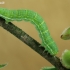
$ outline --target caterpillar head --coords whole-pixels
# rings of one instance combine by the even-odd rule
[[[70,27],[66,28],[63,32],[62,31],[61,38],[65,40],[69,40],[70,38]]]
[[[70,69],[70,50],[65,50],[62,54],[61,61],[62,65],[67,68]]]

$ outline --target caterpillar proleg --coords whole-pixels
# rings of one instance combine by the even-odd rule
[[[46,51],[47,51],[52,55],[56,55],[58,51],[58,48],[56,44],[52,38],[48,30],[48,26],[47,28],[46,23],[41,16],[37,13],[31,10],[22,9],[16,10],[11,10],[4,8],[0,8],[0,16],[4,18],[6,21],[6,22],[15,21],[23,21],[21,20],[29,21],[33,24],[34,24],[39,33],[39,35],[42,41],[42,47],[43,45]]]

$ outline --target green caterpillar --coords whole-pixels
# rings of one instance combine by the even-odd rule
[[[29,21],[33,24],[34,24],[39,33],[39,35],[42,40],[42,46],[44,46],[45,50],[46,51],[47,51],[52,55],[56,55],[58,51],[58,49],[56,44],[53,40],[52,37],[51,37],[45,22],[41,16],[35,12],[33,11],[24,9],[23,11],[23,9],[15,10],[11,10],[3,8],[0,8],[0,16],[4,18],[6,20],[6,24],[7,23],[11,21],[23,21],[21,20]]]

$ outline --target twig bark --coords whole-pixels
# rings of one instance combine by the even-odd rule
[[[47,60],[53,65],[58,69],[56,70],[70,70],[65,68],[64,68],[61,63],[59,58],[55,56],[49,55],[51,54],[47,52],[49,51],[44,52],[44,47],[39,47],[42,45],[39,43],[27,34],[19,28],[18,27],[14,25],[10,22],[7,24],[5,22],[5,18],[4,20],[1,16],[0,18],[0,26],[1,26],[6,30],[8,31],[19,39],[26,44],[35,51]]]

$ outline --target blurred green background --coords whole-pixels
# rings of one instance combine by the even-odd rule
[[[57,56],[60,57],[62,53],[65,49],[70,49],[70,41],[68,40],[69,41],[63,40],[61,39],[60,36],[62,32],[65,28],[69,27],[70,23],[70,0],[0,0],[0,2],[4,2],[2,1],[6,2],[4,4],[0,4],[0,7],[11,9],[29,9],[39,13],[43,18],[47,25],[51,35],[56,43],[59,49],[59,54],[58,52]],[[0,28],[0,64],[6,63],[7,61],[8,65],[9,66],[7,66],[1,70],[39,70],[42,68],[40,67],[48,66],[52,66],[51,64],[37,53],[30,48],[25,44],[18,39],[7,31],[5,30],[1,27]],[[13,21],[13,23],[24,31],[36,40],[41,43],[41,39],[40,39],[37,31],[34,26],[34,24],[33,26],[30,22],[20,21],[22,22]]]

